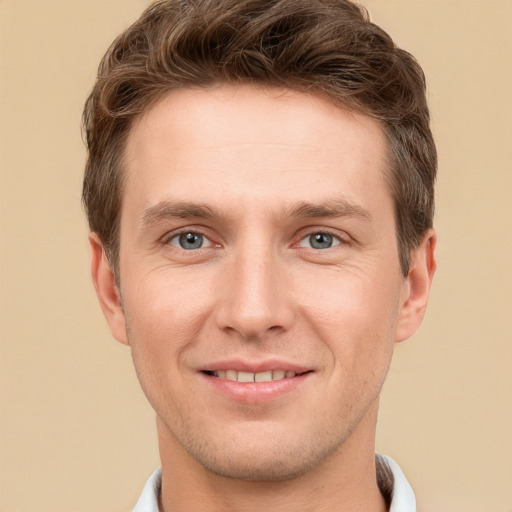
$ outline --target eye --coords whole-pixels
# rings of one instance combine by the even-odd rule
[[[203,234],[195,232],[183,232],[172,237],[169,241],[170,244],[174,246],[184,250],[191,251],[203,248],[212,246],[212,243]]]
[[[314,249],[319,250],[324,250],[341,244],[341,241],[336,237],[328,233],[322,232],[317,232],[309,235],[302,239],[299,244],[300,247],[305,247]]]

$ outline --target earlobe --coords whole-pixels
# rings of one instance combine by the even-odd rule
[[[401,342],[411,337],[418,329],[423,319],[427,307],[428,299],[433,277],[436,269],[436,251],[437,236],[434,230],[430,228],[420,245],[411,252],[411,263],[408,275],[405,277],[402,289],[401,306],[397,328],[396,341]]]
[[[104,251],[102,243],[97,234],[93,232],[89,236],[89,242],[91,253],[91,274],[95,290],[102,310],[112,333],[115,339],[124,344],[129,345],[128,341],[125,322],[120,293],[114,274]]]

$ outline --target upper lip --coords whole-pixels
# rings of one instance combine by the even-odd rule
[[[206,364],[198,369],[201,371],[208,372],[212,372],[220,370],[234,370],[255,373],[276,370],[292,371],[298,374],[313,370],[312,368],[298,364],[277,359],[271,359],[256,361],[251,361],[240,359],[227,359]]]

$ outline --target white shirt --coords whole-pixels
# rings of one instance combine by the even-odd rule
[[[414,493],[403,472],[394,460],[386,456],[379,455],[378,457],[381,464],[384,464],[391,471],[393,479],[393,487],[389,512],[416,512],[416,502]],[[137,504],[132,512],[159,512],[158,503],[158,497],[161,486],[161,469],[157,469],[150,477],[145,486]]]

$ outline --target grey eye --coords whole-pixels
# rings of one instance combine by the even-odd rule
[[[333,243],[333,236],[329,234],[325,233],[316,233],[309,236],[309,242],[311,247],[315,249],[326,249],[332,247]]]
[[[320,250],[324,250],[341,244],[340,239],[335,236],[328,233],[322,232],[316,232],[302,239],[299,245],[302,247],[310,248]]]
[[[173,241],[177,239],[177,241],[180,247],[185,250],[194,250],[203,247],[204,240],[204,236],[202,234],[189,232],[187,233],[183,233],[177,236]]]

